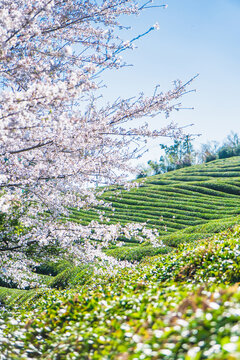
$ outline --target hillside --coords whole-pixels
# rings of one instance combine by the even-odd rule
[[[157,227],[165,247],[154,248],[147,243],[141,244],[133,239],[120,248],[113,247],[108,253],[122,259],[139,261],[127,268],[108,271],[103,267],[88,265],[74,266],[71,261],[60,259],[56,262],[41,263],[35,271],[41,278],[42,284],[39,288],[23,290],[0,286],[0,351],[4,359],[89,360],[181,360],[224,359],[238,360],[240,356],[240,241],[240,156],[228,159],[220,160],[175,171],[162,175],[141,179],[140,187],[128,191],[118,188],[109,188],[103,197],[114,204],[115,211],[105,210],[111,222],[146,222],[149,227]],[[85,223],[99,217],[97,211],[79,212],[73,209],[72,220]]]
[[[174,232],[187,227],[206,223],[210,220],[230,217],[240,214],[240,157],[234,157],[229,159],[219,160],[204,164],[189,167],[174,171],[161,175],[152,176],[144,179],[138,180],[140,187],[129,191],[117,191],[113,188],[104,194],[104,200],[111,202],[115,209],[115,213],[105,210],[112,222],[118,222],[125,223],[130,221],[139,222],[148,222],[148,224],[157,228],[162,235],[166,235],[165,224],[167,227],[167,232]],[[79,212],[73,209],[73,220],[86,222],[98,216],[93,212]]]
[[[148,227],[153,227],[158,229],[162,241],[168,247],[164,250],[168,251],[178,246],[179,243],[193,241],[199,239],[206,238],[239,222],[240,208],[240,157],[233,157],[228,159],[218,160],[204,164],[189,167],[167,173],[162,175],[158,175],[139,180],[139,187],[128,191],[112,187],[102,196],[106,201],[111,203],[115,210],[104,209],[105,214],[112,223],[119,222],[123,224],[130,222],[146,223]],[[99,219],[98,211],[79,211],[72,209],[71,220],[85,224]],[[132,259],[130,246],[138,246],[138,254],[140,253],[139,244],[133,239],[127,241],[128,248],[126,256],[124,250],[117,249],[110,253],[120,258]],[[132,255],[136,260],[144,254],[150,255],[151,251],[147,248],[138,255]]]
[[[149,258],[136,267],[122,269],[117,272],[99,272],[94,275],[85,268],[85,277],[79,276],[80,268],[68,272],[68,282],[64,284],[69,290],[42,289],[27,291],[0,288],[0,298],[8,307],[8,311],[1,311],[0,330],[1,334],[0,347],[3,359],[90,360],[157,360],[161,359],[172,360],[200,360],[205,359],[238,360],[240,356],[240,286],[239,246],[240,226],[235,227],[199,243],[196,247],[188,246],[174,254]]]

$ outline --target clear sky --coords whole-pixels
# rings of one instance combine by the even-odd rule
[[[182,98],[182,107],[194,107],[194,110],[182,110],[171,115],[170,119],[176,121],[181,125],[195,123],[189,131],[193,133],[199,133],[203,135],[195,141],[196,146],[209,140],[216,140],[221,142],[231,130],[240,133],[239,119],[240,97],[240,0],[168,0],[164,3],[160,0],[160,4],[168,4],[168,9],[158,8],[150,9],[140,16],[124,19],[124,23],[132,26],[132,31],[121,33],[125,40],[129,40],[137,34],[142,33],[158,21],[161,29],[151,33],[137,42],[137,49],[123,54],[124,59],[134,67],[125,67],[119,71],[104,74],[108,89],[105,93],[106,97],[111,100],[119,96],[128,97],[143,91],[149,96],[158,83],[163,91],[170,89],[173,80],[180,79],[185,82],[198,73],[199,77],[192,86],[197,91]],[[152,159],[159,159],[159,142],[150,142],[148,154],[144,156],[142,162]],[[153,127],[161,127],[161,124],[165,123],[164,116],[159,116],[153,120]]]

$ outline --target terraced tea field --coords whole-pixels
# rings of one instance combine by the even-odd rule
[[[171,360],[240,359],[240,243],[240,156],[178,170],[166,174],[139,180],[140,187],[127,191],[110,187],[104,194],[104,199],[112,203],[116,211],[104,209],[111,223],[143,222],[158,229],[165,246],[153,247],[146,243],[140,244],[134,239],[126,241],[124,246],[111,248],[107,253],[121,259],[135,261],[130,266],[113,271],[102,264],[76,264],[70,259],[57,258],[53,261],[42,261],[33,271],[38,277],[38,285],[28,289],[19,289],[18,285],[0,282],[0,352],[4,359],[83,359],[90,360],[111,359],[141,360],[160,359]],[[72,220],[83,223],[99,219],[98,211],[78,211],[72,209]]]
[[[109,188],[102,198],[108,202],[112,203],[114,211],[105,208],[105,213],[112,223],[119,222],[123,224],[134,222],[146,223],[148,227],[153,227],[158,229],[161,239],[168,245],[175,247],[178,243],[195,240],[201,238],[205,238],[216,232],[220,231],[239,222],[240,208],[240,157],[233,157],[229,159],[219,160],[174,171],[161,175],[152,176],[147,178],[138,180],[140,187],[128,191],[118,188]],[[92,220],[98,220],[99,216],[96,211],[78,211],[72,208],[72,213],[71,220],[85,224]],[[133,238],[132,245],[137,242]]]

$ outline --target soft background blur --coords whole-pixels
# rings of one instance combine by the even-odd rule
[[[126,67],[118,71],[106,72],[103,77],[108,88],[104,92],[105,100],[113,100],[119,96],[124,97],[130,97],[143,91],[147,95],[152,94],[154,87],[159,84],[164,92],[172,86],[172,80],[179,79],[185,82],[198,73],[200,74],[192,86],[197,92],[185,96],[182,100],[183,107],[194,107],[194,110],[183,110],[173,113],[170,118],[182,125],[195,124],[186,131],[193,133],[202,133],[201,137],[197,138],[194,142],[196,148],[209,140],[222,141],[231,131],[240,132],[239,121],[240,94],[239,90],[240,80],[240,0],[168,0],[164,2],[160,1],[155,4],[168,4],[168,8],[155,8],[146,10],[141,16],[137,17],[124,18],[124,25],[131,25],[131,31],[121,31],[121,37],[126,40],[130,40],[137,35],[144,32],[158,21],[161,29],[153,31],[147,36],[136,42],[137,49],[123,53],[124,59],[133,67]],[[139,162],[143,163],[150,159],[158,160],[160,155],[159,142],[164,142],[163,138],[148,143],[149,150]],[[159,127],[167,121],[161,115],[151,120],[153,129]]]

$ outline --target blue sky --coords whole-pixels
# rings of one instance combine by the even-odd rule
[[[136,50],[123,54],[125,60],[134,66],[124,68],[119,71],[104,74],[108,89],[104,94],[110,101],[119,96],[128,97],[143,91],[149,96],[152,92],[158,83],[163,91],[170,89],[173,80],[178,79],[186,81],[198,73],[200,74],[193,86],[197,92],[188,95],[182,99],[182,107],[194,107],[194,110],[182,110],[173,114],[170,119],[177,121],[180,125],[195,124],[189,131],[203,134],[195,142],[196,146],[209,140],[222,141],[232,130],[240,133],[239,121],[240,93],[239,89],[240,83],[240,0],[166,0],[167,9],[159,8],[149,9],[139,16],[124,19],[124,24],[133,26],[130,32],[123,32],[122,36],[125,40],[129,40],[137,34],[142,33],[158,21],[161,30],[152,32],[147,36],[138,41]],[[159,141],[150,141],[148,154],[144,156],[143,161],[159,158]],[[163,116],[159,116],[152,121],[152,127],[158,128],[166,122]]]

